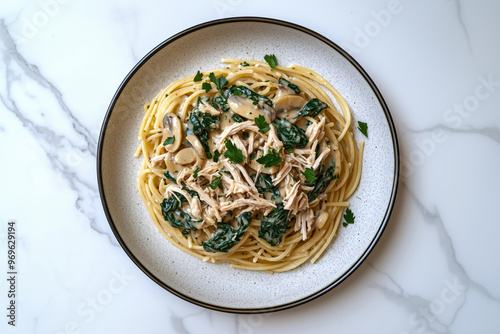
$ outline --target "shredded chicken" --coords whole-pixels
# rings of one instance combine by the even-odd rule
[[[238,123],[234,123],[233,125],[226,127],[220,135],[218,139],[219,142],[217,147],[219,150],[224,146],[224,142],[228,137],[243,131],[250,131],[258,133],[259,129],[255,124],[253,121],[246,121],[244,122]]]
[[[164,161],[168,153],[166,153],[150,158],[150,161],[153,167],[155,167],[159,165],[160,163]]]
[[[300,191],[301,182],[297,182],[291,187],[287,185],[285,189],[286,193],[285,197],[283,200],[285,210],[290,210],[293,215],[296,215],[300,211],[306,208],[308,203],[307,196],[304,192]]]
[[[211,152],[219,151],[218,159],[199,157],[190,164],[178,166],[175,174],[177,183],[169,182],[165,188],[165,196],[184,196],[188,202],[182,204],[194,219],[203,219],[202,227],[214,225],[222,221],[228,215],[232,217],[245,212],[259,212],[260,217],[266,216],[278,206],[276,198],[279,197],[283,204],[283,209],[290,211],[289,219],[295,219],[295,231],[301,230],[304,241],[314,225],[317,204],[324,199],[325,195],[321,194],[313,201],[309,203],[308,194],[315,187],[307,182],[303,173],[308,167],[317,170],[332,154],[336,160],[338,152],[325,144],[325,129],[326,117],[320,114],[304,131],[309,143],[303,148],[295,147],[293,151],[284,150],[284,144],[279,138],[277,130],[273,123],[268,122],[269,130],[263,134],[253,120],[228,125],[219,132],[211,131],[210,143],[194,142],[198,145],[190,144],[199,156],[209,143]],[[230,140],[234,146],[244,157],[244,162],[234,163],[224,154],[228,149],[225,144],[225,140]],[[278,154],[280,160],[269,168],[256,161],[261,157],[269,154]],[[223,113],[202,99],[198,107],[200,111],[215,116]],[[167,156],[167,152],[149,159],[153,166],[160,166]],[[258,184],[254,182],[262,172],[267,184],[262,181]],[[286,94],[281,86],[279,94]],[[322,148],[318,156],[318,147]],[[272,185],[268,184],[271,179]]]
[[[208,103],[203,99],[202,98],[200,105],[199,104],[199,109],[200,111],[209,113],[214,116],[217,116],[223,113],[220,111],[215,108]]]
[[[311,231],[312,224],[314,223],[314,219],[315,215],[313,209],[310,209],[299,212],[296,217],[296,222],[294,227],[294,231],[296,231],[300,230],[302,234],[304,240],[308,239],[307,238],[307,233]]]

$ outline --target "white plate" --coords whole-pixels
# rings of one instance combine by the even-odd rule
[[[118,89],[106,114],[100,134],[97,169],[100,194],[111,229],[127,254],[143,272],[165,289],[186,300],[211,309],[239,313],[253,313],[280,310],[307,302],[334,288],[350,275],[363,261],[376,244],[388,221],[395,199],[399,175],[399,154],[396,133],[389,111],[378,89],[363,69],[345,52],[334,43],[312,31],[290,23],[270,19],[246,17],[213,21],[193,27],[166,40],[148,54],[131,70]],[[354,116],[352,126],[356,129],[358,120],[369,123],[369,140],[355,129],[356,141],[365,140],[364,164],[360,186],[349,202],[357,221],[346,228],[340,227],[338,236],[316,264],[308,263],[290,272],[271,274],[233,269],[227,264],[206,263],[172,246],[159,232],[150,218],[137,191],[136,181],[142,158],[133,158],[138,144],[137,134],[143,114],[143,105],[172,81],[201,71],[222,67],[221,58],[263,59],[265,54],[275,54],[281,66],[296,64],[311,68],[327,79],[340,92],[350,105]]]

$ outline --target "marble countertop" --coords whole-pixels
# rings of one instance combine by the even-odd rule
[[[1,333],[219,333],[302,333],[314,329],[314,333],[500,333],[500,219],[498,213],[500,201],[500,41],[500,1],[433,0],[379,0],[367,2],[325,1],[320,5],[293,0],[259,3],[239,0],[183,1],[90,1],[72,0],[8,1],[0,3],[0,146],[3,159],[1,165],[0,260],[4,275],[0,283]],[[118,244],[105,217],[97,187],[96,152],[101,125],[114,92],[132,67],[151,49],[170,36],[199,23],[232,16],[261,16],[285,20],[314,30],[342,46],[365,68],[382,93],[394,118],[400,144],[401,176],[395,208],[381,240],[361,267],[337,288],[305,305],[270,314],[239,315],[208,310],[189,303],[162,289],[139,270]],[[15,237],[15,274],[8,268],[9,242]],[[15,327],[9,309],[15,301]]]

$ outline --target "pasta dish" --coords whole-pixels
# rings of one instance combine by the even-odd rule
[[[352,118],[348,104],[329,82],[310,69],[295,65],[289,67],[279,66],[274,55],[266,55],[266,61],[231,59],[222,60],[226,67],[202,72],[172,82],[144,106],[144,115],[139,131],[140,146],[135,154],[144,158],[138,177],[138,189],[152,219],[161,233],[176,247],[205,261],[230,263],[234,268],[275,272],[290,270],[309,260],[315,263],[336,236],[344,211],[349,205],[348,200],[357,188],[361,177],[363,142],[356,143],[351,125]]]

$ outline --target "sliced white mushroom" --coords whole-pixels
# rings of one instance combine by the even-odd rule
[[[169,152],[165,158],[165,161],[167,169],[170,173],[176,177],[182,170],[186,168],[186,167],[182,165],[175,162],[175,154]]]
[[[279,98],[279,97],[288,95],[292,94],[296,94],[294,90],[289,87],[287,86],[289,85],[278,84],[278,89],[276,93],[275,98]]]
[[[176,164],[185,165],[191,164],[195,162],[197,158],[197,154],[195,150],[192,148],[185,148],[176,153],[174,160]]]
[[[167,113],[163,118],[163,132],[162,143],[168,138],[174,137],[173,143],[165,146],[165,149],[169,152],[174,152],[178,150],[183,140],[183,131],[182,126],[180,120],[177,115],[171,113]]]
[[[282,95],[274,101],[274,107],[277,114],[277,117],[282,118],[286,118],[291,122],[295,122],[295,118],[297,115],[298,111],[302,109],[307,102],[302,96],[296,95]]]
[[[315,221],[315,226],[319,229],[320,229],[324,226],[327,221],[329,217],[329,214],[326,212],[321,210],[317,213],[317,217]]]
[[[206,159],[206,154],[202,144],[195,134],[191,134],[186,137],[186,138],[191,145],[194,150],[199,157],[199,158],[204,159]]]
[[[228,105],[233,112],[247,119],[252,120],[256,118],[261,114],[266,120],[266,122],[271,123],[276,117],[276,112],[273,108],[266,104],[262,102],[255,104],[253,100],[239,96],[233,95],[228,98]]]

